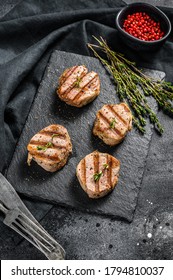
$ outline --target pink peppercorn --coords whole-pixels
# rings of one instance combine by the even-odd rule
[[[123,27],[123,28],[126,32],[139,39],[146,41],[153,41],[161,39],[164,35],[164,32],[161,30],[160,23],[155,21],[148,15],[144,12],[138,12],[127,16],[127,17],[124,22]]]

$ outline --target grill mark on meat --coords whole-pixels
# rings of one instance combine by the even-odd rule
[[[107,125],[108,123],[108,129],[110,129],[110,124],[110,120],[106,118],[105,114],[104,116],[102,112],[99,112],[99,117],[101,117],[102,118],[104,122],[106,122]],[[119,137],[123,137],[123,136],[119,130],[115,127],[113,128],[111,128],[111,131],[115,133],[115,134],[121,136]]]
[[[111,189],[113,187],[112,180],[112,158],[109,154],[108,157],[109,161],[108,159],[109,164],[108,162],[109,166],[109,171],[110,183],[109,181]]]
[[[109,109],[120,122],[123,123],[124,126],[127,127],[128,127],[128,125],[126,121],[115,111],[113,106],[109,105],[107,105],[107,109],[108,107]]]
[[[43,130],[38,133],[39,134],[45,136],[43,135],[48,136],[50,136],[52,139],[53,134],[54,134],[58,135],[56,137],[63,139],[66,139],[66,135],[67,136],[65,132],[64,134],[57,132],[59,131],[49,131]]]
[[[77,107],[81,107],[84,106],[95,99],[98,96],[100,92],[100,81],[98,73],[91,71],[89,72],[86,66],[84,65],[79,65],[70,72],[67,68],[59,79],[59,86],[57,89],[57,94],[60,99],[65,102],[69,105]],[[68,79],[64,79],[67,75]]]
[[[49,142],[44,141],[32,140],[31,140],[29,144],[30,145],[44,146]]]
[[[111,172],[110,159],[109,155],[107,155],[107,157],[106,161],[107,159],[108,169],[106,169],[107,173],[107,180],[108,184],[112,187],[111,176]]]
[[[70,68],[64,76],[63,75],[59,78],[62,79],[60,85],[64,85],[62,84],[65,83],[65,82],[69,77],[76,69],[78,66],[73,66],[75,67]]]
[[[108,185],[107,170],[105,166],[107,163],[107,156],[105,154],[101,153],[99,153],[99,171],[103,172],[102,173],[101,177],[100,175],[99,184],[99,193],[101,193],[108,188]]]
[[[83,181],[86,186],[86,162],[84,157],[82,164],[83,176]]]
[[[67,150],[67,146],[56,144],[56,142],[51,143],[53,144],[53,148],[54,148],[58,149],[56,150],[63,149]]]
[[[94,159],[94,174],[99,173],[99,153],[95,153],[94,156],[93,161]],[[95,192],[98,193],[99,193],[99,180],[93,182],[95,182]]]
[[[30,152],[30,154],[34,157],[32,158],[37,157],[37,159],[42,159],[40,160],[46,159],[50,160],[56,163],[56,161],[59,162],[60,160],[58,156],[57,157],[57,153],[56,155],[51,155],[44,153],[39,153],[39,151],[37,152],[38,151],[32,152],[34,151]]]
[[[96,74],[90,81],[81,88],[80,89],[80,90],[76,96],[71,100],[73,101],[77,101],[81,96],[85,90],[86,87],[89,87],[90,84],[91,86],[93,82],[97,77],[99,75]],[[85,77],[87,75],[86,73]]]
[[[121,104],[107,104],[102,107],[96,114],[96,117],[93,128],[93,134],[97,136],[101,139],[108,145],[114,146],[115,145],[119,144],[125,137],[128,131],[130,131],[132,127],[132,114],[129,108],[125,111],[125,106],[129,107],[128,106],[128,105],[120,103]]]
[[[30,145],[43,146],[47,146],[45,145],[49,143],[49,142],[41,141],[31,140],[30,143]],[[63,149],[63,148],[66,149],[66,146],[61,145],[57,145],[54,141],[54,143],[52,142],[50,141],[50,143],[52,143],[52,147],[50,148]]]
[[[27,148],[28,152],[28,164],[29,166],[32,159],[39,165],[44,169],[47,171],[54,172],[56,171],[65,165],[67,161],[68,157],[72,150],[72,146],[68,132],[63,126],[53,124],[43,129],[37,133],[33,136],[28,144]],[[40,148],[40,150],[38,146],[42,146]],[[56,135],[53,137],[51,136]]]
[[[114,189],[118,181],[119,170],[120,168],[120,164],[118,160],[110,155],[106,153],[99,153],[98,151],[94,151],[94,152],[88,155],[84,158],[82,159],[78,165],[76,170],[76,174],[80,183],[80,184],[83,189],[88,195],[90,198],[94,198],[95,199],[99,197],[102,197],[109,193],[112,189]],[[101,176],[98,176],[98,180],[96,182],[94,179],[94,174],[99,174],[99,172],[102,172]],[[108,164],[109,168],[106,168],[105,164]],[[83,174],[86,169],[86,175]],[[84,162],[85,159],[85,164]]]
[[[68,89],[62,93],[61,94],[61,95],[64,99],[70,91],[74,88],[75,88],[75,86],[77,79],[76,79],[72,85],[68,87]],[[81,72],[80,76],[78,76],[76,77],[81,79],[86,75],[85,70],[84,68],[83,72]],[[61,84],[61,87],[63,84],[65,83]],[[71,75],[73,73],[72,71]]]
[[[129,113],[130,111],[129,107],[124,103],[121,103],[121,104],[124,108],[125,111]]]

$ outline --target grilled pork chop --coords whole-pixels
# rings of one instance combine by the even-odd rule
[[[114,189],[118,181],[119,172],[120,168],[120,162],[114,157],[106,153],[101,153],[97,151],[94,151],[94,152],[88,155],[84,158],[82,159],[78,165],[76,170],[76,174],[81,186],[90,198],[97,198],[105,196],[107,194]]]
[[[72,106],[79,107],[81,107],[87,104],[92,101],[99,95],[100,91],[100,80],[98,75],[95,71],[88,72],[88,70],[85,65],[81,65],[79,66],[74,66],[70,68],[66,69],[60,77],[59,82],[59,87],[57,91],[57,93],[60,99],[64,101],[68,104]]]
[[[60,125],[54,124],[43,129],[33,136],[30,141],[27,147],[28,153],[28,165],[30,165],[32,159],[37,162],[37,164],[47,171],[52,172],[54,172],[63,167],[66,163],[69,155],[72,151],[72,146],[70,138],[66,128]]]
[[[132,127],[132,115],[130,110],[126,103],[121,103],[119,104],[109,104],[105,105],[97,112],[93,130],[93,134],[97,136],[101,139],[107,144],[112,146],[116,145],[122,141],[126,135],[128,131],[130,131]]]

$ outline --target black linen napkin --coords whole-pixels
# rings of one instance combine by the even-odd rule
[[[0,153],[1,157],[0,166],[0,171],[3,171],[9,164],[16,143],[19,137],[29,111],[51,52],[56,49],[85,54],[89,54],[86,44],[88,40],[87,36],[94,33],[96,36],[97,30],[106,29],[105,23],[107,23],[109,31],[111,23],[110,15],[113,19],[119,9],[117,7],[123,6],[122,1],[89,1],[87,4],[82,1],[66,1],[33,1],[22,1],[9,13],[0,21],[0,87],[1,91],[0,98]]]

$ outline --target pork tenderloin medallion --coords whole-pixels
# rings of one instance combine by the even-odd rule
[[[100,91],[100,80],[98,75],[95,71],[88,72],[88,70],[85,65],[82,65],[78,66],[74,66],[65,70],[59,79],[59,86],[57,90],[57,93],[60,99],[65,102],[69,105],[77,107],[81,107],[91,102],[92,101],[99,95]]]
[[[66,128],[60,125],[57,124],[53,124],[46,127],[33,136],[30,141],[27,147],[28,153],[28,158],[27,162],[29,166],[32,160],[33,160],[45,170],[50,172],[54,172],[58,170],[63,167],[66,163],[69,155],[72,151],[72,146],[70,138]]]
[[[113,190],[118,182],[119,173],[120,167],[120,162],[114,157],[106,153],[102,153],[97,151],[94,151],[81,160],[78,165],[76,170],[76,174],[80,184],[83,189],[87,194],[90,198],[98,198],[102,197],[106,195]]]
[[[117,145],[119,143],[123,140],[129,130],[130,131],[132,128],[132,114],[127,104],[123,103],[119,103],[121,104],[107,104],[102,107],[96,114],[96,118],[93,129],[93,134],[103,140],[104,143],[111,146]]]

